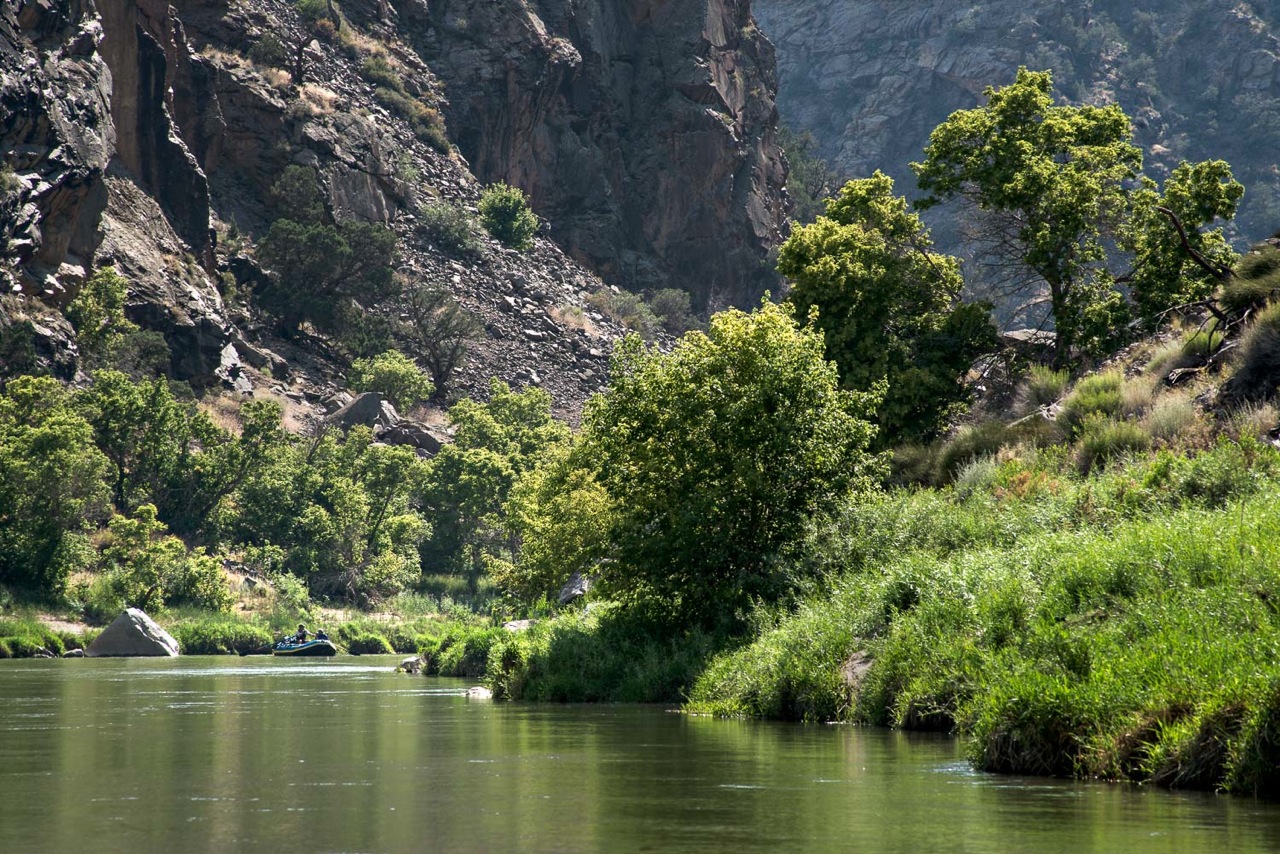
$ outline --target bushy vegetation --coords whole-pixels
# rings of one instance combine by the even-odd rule
[[[522,252],[529,251],[533,246],[533,239],[539,224],[537,216],[531,211],[526,195],[518,188],[500,182],[488,186],[482,193],[478,209],[481,223],[492,236],[504,245]]]
[[[586,613],[573,613],[551,622],[540,623],[522,632],[501,634],[489,650],[485,680],[497,697],[558,702],[628,702],[673,703],[681,701],[686,690],[717,646],[713,637],[697,629],[673,634],[667,626],[651,624],[615,607],[601,607]]]
[[[396,350],[389,350],[377,356],[367,359],[358,359],[353,362],[348,379],[350,387],[361,392],[376,392],[382,394],[399,410],[406,411],[413,406],[431,397],[434,387],[429,377],[408,357]]]
[[[466,211],[445,201],[425,203],[418,212],[421,225],[440,248],[457,257],[476,257],[483,253],[483,245],[477,234],[479,226]]]
[[[1275,792],[1276,779],[1266,764],[1276,673],[1266,662],[1280,626],[1269,603],[1280,580],[1273,570],[1280,537],[1276,451],[1255,442],[1224,443],[1193,459],[1164,454],[1089,478],[1044,460],[1007,461],[987,489],[950,499],[925,493],[887,498],[843,548],[844,569],[827,594],[766,625],[755,643],[715,659],[691,690],[691,710],[812,720],[854,720],[922,729],[958,729],[967,736],[974,761],[982,768],[1020,773],[1079,774],[1255,792]],[[888,515],[896,525],[875,524]],[[955,540],[957,525],[969,536]]]

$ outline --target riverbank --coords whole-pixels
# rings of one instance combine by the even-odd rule
[[[779,618],[749,645],[715,659],[691,688],[688,710],[719,715],[845,721],[960,733],[977,768],[1011,773],[1100,778],[1267,795],[1280,793],[1280,502],[1276,450],[1258,443],[1223,443],[1194,459],[1159,455],[1089,478],[1073,478],[1047,461],[1007,460],[961,490],[894,496],[851,517],[850,567],[824,595]]]
[[[645,635],[612,612],[566,616],[504,641],[491,657],[488,680],[500,696],[545,700],[685,700],[688,712],[729,717],[848,722],[959,733],[976,768],[1010,773],[1146,781],[1165,786],[1275,795],[1280,786],[1280,453],[1262,442],[1223,442],[1193,457],[1158,453],[1084,476],[1062,455],[1048,450],[984,463],[953,488],[894,493],[851,506],[807,554],[829,578],[826,589],[792,610],[754,615],[756,629],[746,642],[718,642],[698,632]]]

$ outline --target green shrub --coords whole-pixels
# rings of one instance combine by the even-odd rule
[[[291,65],[292,59],[288,50],[276,35],[268,31],[257,40],[249,50],[248,56],[255,64],[278,68],[287,68]]]
[[[12,649],[7,638],[0,637],[0,659],[6,659],[13,658],[14,656]]]
[[[538,219],[530,209],[525,194],[518,188],[499,182],[488,187],[483,191],[479,205],[480,222],[494,238],[505,245],[522,252],[527,251],[533,247],[533,238],[538,228]]]
[[[1249,401],[1262,400],[1273,396],[1280,382],[1280,304],[1275,304],[1259,312],[1244,334],[1235,361],[1236,367],[1235,372],[1224,386],[1223,391],[1228,398]]]
[[[419,222],[439,247],[447,253],[457,257],[473,257],[481,255],[484,247],[477,233],[478,225],[465,210],[443,201],[425,204],[419,211]]]
[[[265,627],[229,617],[200,614],[189,619],[182,619],[168,629],[178,642],[180,650],[184,655],[224,655],[246,653],[270,645],[273,640],[272,633]]]
[[[412,360],[396,350],[389,350],[371,359],[358,359],[353,362],[348,378],[349,386],[361,392],[377,392],[386,397],[397,409],[404,411],[429,398],[434,391],[434,387],[429,378]]]
[[[324,0],[292,0],[296,12],[306,22],[313,25],[317,22],[328,17],[328,3]]]
[[[1111,420],[1099,413],[1092,413],[1086,417],[1080,432],[1078,458],[1082,470],[1088,472],[1098,465],[1102,465],[1122,455],[1148,451],[1151,446],[1151,436],[1138,424],[1131,421]]]
[[[361,67],[361,75],[366,81],[375,86],[384,87],[402,95],[407,95],[403,82],[399,74],[391,65],[384,56],[372,55],[364,60]]]
[[[389,654],[395,652],[392,646],[385,637],[371,633],[363,633],[352,637],[347,643],[348,651],[352,654]]]
[[[484,680],[497,696],[538,701],[567,702],[679,702],[716,647],[715,638],[696,629],[681,633],[649,625],[643,617],[608,605],[588,614],[577,612],[563,614],[519,633],[500,632],[491,649]]]
[[[454,676],[476,678],[485,674],[491,648],[510,633],[501,628],[475,626],[453,625],[440,638],[426,637],[418,649],[427,664],[427,672],[443,676]]]
[[[586,299],[587,305],[614,321],[638,333],[646,340],[652,340],[660,325],[658,318],[640,296],[630,292],[606,288],[590,293]]]
[[[1069,373],[1065,370],[1055,370],[1051,367],[1043,365],[1031,365],[1026,378],[1024,395],[1027,407],[1034,408],[1050,405],[1058,401],[1062,396],[1069,382]]]
[[[663,328],[670,334],[679,335],[696,328],[701,328],[691,309],[691,295],[683,289],[666,288],[657,290],[650,295],[647,304],[653,315],[660,321]]]
[[[1007,426],[998,421],[988,421],[964,426],[944,445],[938,457],[938,483],[948,483],[953,481],[961,469],[970,462],[980,457],[994,455],[1013,435]]]
[[[46,650],[59,657],[66,651],[68,639],[79,646],[79,640],[73,636],[65,636],[50,629],[38,620],[26,618],[0,620],[0,640],[8,651],[8,656],[0,651],[0,658],[22,658],[33,657]]]
[[[1113,417],[1120,414],[1123,404],[1122,388],[1124,381],[1122,373],[1116,370],[1097,374],[1081,379],[1064,402],[1059,420],[1070,435],[1074,435],[1082,428],[1087,417],[1096,413],[1104,416]]]

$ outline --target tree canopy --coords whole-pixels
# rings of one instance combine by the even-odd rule
[[[713,316],[708,331],[687,333],[668,355],[645,346],[637,336],[626,338],[615,351],[610,390],[590,401],[584,415],[584,459],[590,460],[614,510],[610,515],[613,560],[604,579],[623,600],[656,602],[671,614],[709,624],[730,620],[755,599],[776,600],[795,584],[783,556],[800,541],[806,522],[822,514],[850,490],[871,485],[875,461],[867,451],[875,430],[867,419],[877,403],[877,394],[840,391],[834,366],[825,360],[820,332],[798,326],[788,308],[767,303],[750,314],[733,309]]]
[[[933,252],[928,232],[903,198],[894,195],[892,179],[877,171],[871,178],[848,182],[826,205],[826,213],[809,226],[795,226],[779,253],[778,270],[793,282],[790,300],[802,318],[817,310],[816,324],[824,334],[827,357],[836,361],[844,388],[865,391],[886,380],[889,385],[877,413],[882,445],[909,439],[926,439],[945,426],[947,414],[965,397],[964,376],[977,355],[995,346],[995,330],[986,304],[963,304],[958,300],[963,283],[958,259]]]
[[[1068,363],[1075,349],[1095,354],[1113,341],[1130,317],[1130,304],[1117,285],[1134,276],[1137,293],[1160,298],[1140,302],[1140,310],[1160,309],[1181,290],[1167,285],[1167,276],[1183,273],[1181,260],[1195,261],[1194,244],[1173,238],[1172,222],[1187,214],[1177,228],[1194,230],[1216,219],[1233,217],[1241,191],[1224,164],[1185,165],[1171,177],[1162,196],[1142,173],[1142,153],[1132,144],[1130,120],[1119,106],[1069,106],[1053,104],[1051,74],[1020,69],[1012,85],[987,89],[985,106],[955,112],[933,131],[922,162],[912,164],[925,195],[917,204],[923,209],[953,198],[964,199],[977,214],[979,240],[988,259],[1003,267],[1004,277],[1026,297],[1046,291],[1056,336],[1056,362]],[[1113,246],[1127,247],[1140,266],[1131,274],[1118,271]],[[1216,252],[1217,239],[1201,236]]]

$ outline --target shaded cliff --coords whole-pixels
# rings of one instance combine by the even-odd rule
[[[866,175],[878,167],[892,174],[906,190],[915,186],[907,164],[919,158],[931,130],[954,110],[976,106],[986,85],[1008,85],[1020,64],[1054,71],[1056,90],[1075,103],[1119,102],[1135,121],[1136,138],[1157,172],[1185,159],[1225,158],[1249,190],[1238,221],[1241,234],[1268,233],[1280,222],[1280,180],[1274,141],[1280,119],[1280,44],[1276,36],[1280,5],[1270,2],[1142,0],[1100,0],[1066,5],[1052,0],[989,0],[961,5],[938,2],[904,4],[874,0],[755,0],[755,11],[763,29],[777,46],[780,84],[778,102],[786,124],[812,132],[822,153],[846,176]]]
[[[485,0],[398,3],[401,29],[447,85],[447,116],[457,144],[481,181],[504,180],[527,190],[558,244],[610,281],[634,290],[675,286],[691,291],[697,304],[751,303],[777,281],[766,260],[782,226],[785,171],[775,140],[773,48],[755,26],[747,0],[639,0],[627,3],[536,0],[496,3]]]

